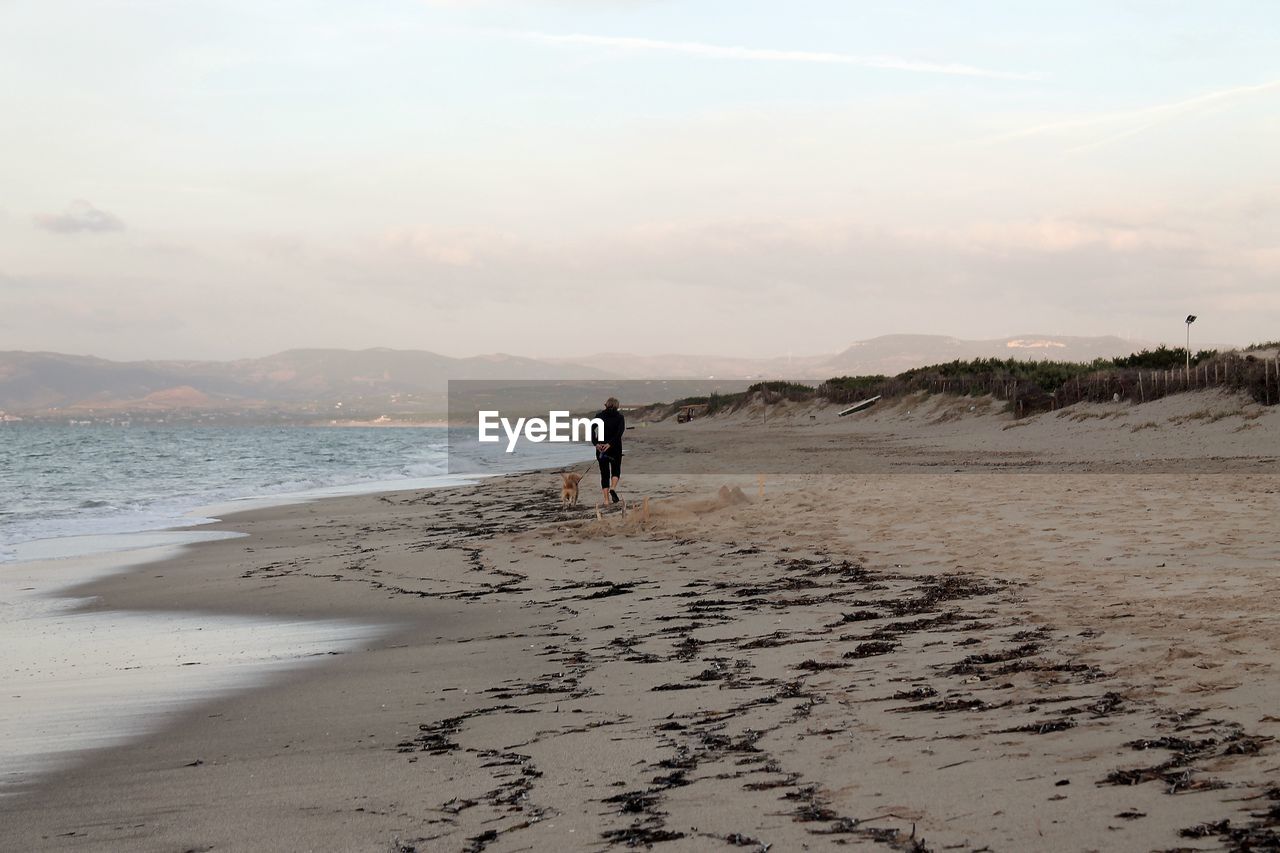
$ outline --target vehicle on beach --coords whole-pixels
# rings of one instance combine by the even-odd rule
[[[686,423],[691,421],[698,417],[702,417],[707,414],[708,404],[695,404],[683,406],[677,411],[677,423]]]

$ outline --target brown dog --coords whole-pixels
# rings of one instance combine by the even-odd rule
[[[563,480],[561,492],[562,505],[571,506],[577,505],[579,496],[579,484],[584,475],[580,473],[568,472],[561,475]]]

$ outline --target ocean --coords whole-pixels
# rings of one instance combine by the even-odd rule
[[[69,590],[92,579],[178,554],[184,544],[240,534],[202,530],[197,526],[222,513],[269,503],[293,503],[327,495],[457,485],[488,474],[581,461],[583,448],[544,444],[513,458],[448,455],[445,428],[244,428],[57,426],[0,423],[0,647],[6,650],[0,666],[0,799],[25,790],[43,774],[75,763],[83,752],[143,737],[191,706],[215,696],[260,685],[279,674],[381,642],[393,626],[336,620],[298,622],[187,612],[86,611]]]
[[[269,500],[288,502],[332,494],[441,486],[464,482],[467,477],[512,470],[510,460],[462,459],[455,452],[450,476],[446,428],[162,427],[111,427],[0,423],[0,562],[51,555],[48,549],[32,548],[31,543],[93,536],[91,551],[108,541],[107,536],[193,525],[207,520],[199,511]],[[582,450],[546,444],[520,460],[528,468],[580,459]]]

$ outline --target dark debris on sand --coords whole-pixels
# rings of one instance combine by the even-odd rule
[[[775,750],[801,735],[842,735],[840,727],[821,728],[804,721],[828,700],[826,684],[891,665],[901,666],[902,689],[885,689],[876,712],[943,714],[956,738],[1070,736],[1072,729],[1148,718],[1159,711],[1149,736],[1130,741],[1099,787],[1158,784],[1173,795],[1221,786],[1208,771],[1211,763],[1267,750],[1269,740],[1223,723],[1204,723],[1199,709],[1155,709],[1107,686],[1112,676],[1072,656],[1050,626],[996,624],[993,605],[1014,592],[1008,584],[957,571],[926,578],[871,569],[843,557],[824,554],[772,556],[764,549],[675,539],[668,544],[689,551],[706,547],[723,561],[754,561],[743,582],[698,580],[669,589],[657,577],[641,582],[617,577],[572,581],[552,588],[546,606],[557,625],[593,605],[617,608],[651,595],[668,605],[658,618],[636,624],[603,646],[586,649],[557,637],[554,653],[565,670],[518,683],[482,687],[477,691],[505,703],[421,724],[417,736],[396,745],[410,760],[445,762],[495,779],[488,792],[461,792],[435,809],[465,840],[464,850],[477,851],[556,814],[537,803],[543,775],[526,754],[504,745],[469,746],[468,723],[483,715],[573,713],[588,695],[595,713],[605,697],[588,690],[594,670],[616,664],[657,666],[648,693],[671,710],[650,720],[630,720],[624,697],[591,724],[619,726],[631,737],[654,737],[653,759],[638,763],[608,796],[598,798],[599,843],[607,847],[648,848],[691,837],[706,838],[708,846],[769,849],[758,826],[719,827],[715,835],[668,823],[672,798],[694,796],[710,780],[736,779],[744,796],[757,797],[813,835],[839,844],[869,842],[899,850],[928,851],[913,827],[876,825],[842,813],[825,792]],[[462,549],[481,583],[451,595],[471,601],[501,595],[517,601],[529,578],[486,562],[483,542],[494,535],[563,519],[559,514],[533,512],[526,519],[493,526],[460,519],[431,530],[422,547]],[[1214,839],[1232,851],[1275,850],[1280,794],[1273,788],[1264,804],[1246,812],[1182,829],[1184,838]],[[1035,712],[1039,706],[1011,690],[1015,682],[1064,687],[1039,704],[1059,706],[1050,714],[993,729],[994,709]],[[787,678],[766,678],[755,672],[754,651],[799,645]],[[911,656],[925,644],[944,645],[953,652],[941,666],[910,668]],[[702,628],[743,624],[743,616],[763,611],[782,622],[766,631]],[[585,730],[585,726],[564,726],[557,717],[538,738]],[[1160,761],[1124,768],[1135,753],[1165,752]],[[1192,722],[1208,732],[1185,736],[1175,728]],[[1146,815],[1131,809],[1114,814],[1118,820],[1137,821]]]

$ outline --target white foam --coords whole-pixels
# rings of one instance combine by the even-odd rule
[[[0,567],[0,647],[5,651],[0,667],[0,794],[11,793],[30,783],[38,774],[69,764],[84,750],[116,745],[154,730],[177,713],[215,694],[262,684],[274,673],[359,647],[386,633],[389,627],[334,620],[290,621],[196,613],[83,612],[76,609],[86,600],[54,596],[58,591],[145,563],[181,555],[174,542],[218,538],[233,534],[170,532],[164,545],[154,546],[156,534],[138,534],[126,539],[150,538],[153,547],[75,559],[46,559]]]

